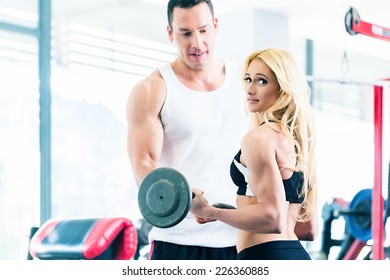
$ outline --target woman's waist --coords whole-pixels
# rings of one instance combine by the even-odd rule
[[[298,239],[294,232],[289,231],[283,232],[279,234],[264,234],[254,233],[243,231],[240,230],[238,234],[237,245],[237,251],[239,252],[247,248],[257,245],[273,241],[299,240]]]
[[[239,230],[237,244],[238,252],[246,248],[256,245],[272,241],[283,240],[298,240],[298,239],[295,233],[295,229],[296,221],[293,214],[296,214],[295,206],[291,205],[287,208],[288,214],[283,216],[287,217],[283,224],[282,232],[277,234],[273,233],[258,233],[241,230]],[[257,203],[257,197],[249,196],[237,195],[236,201],[238,208],[243,208]],[[258,211],[261,211],[260,207]],[[261,213],[258,214],[261,215]]]

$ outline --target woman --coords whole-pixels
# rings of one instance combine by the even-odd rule
[[[249,130],[242,140],[240,150],[235,157],[231,165],[231,178],[238,187],[237,196],[237,209],[222,209],[210,206],[200,189],[192,189],[196,196],[193,200],[191,210],[199,223],[203,223],[218,220],[239,229],[237,244],[238,259],[252,260],[257,259],[275,260],[298,259],[309,260],[311,258],[298,239],[313,240],[317,230],[317,184],[315,160],[315,144],[312,115],[309,97],[309,88],[304,76],[299,71],[297,65],[290,53],[282,49],[266,49],[252,53],[244,63],[243,81],[247,97],[247,109],[252,117],[253,128]]]

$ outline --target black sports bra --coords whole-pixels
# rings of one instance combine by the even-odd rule
[[[241,151],[240,149],[234,158],[231,164],[230,169],[230,174],[232,179],[234,183],[238,188],[237,195],[252,195],[250,190],[247,186],[247,181],[245,175],[247,172],[247,168],[241,164],[240,159]],[[302,188],[303,184],[303,173],[294,171],[292,176],[288,179],[284,180],[283,181],[286,197],[286,201],[288,201],[291,203],[302,203],[304,199],[304,196],[299,197],[299,194]]]

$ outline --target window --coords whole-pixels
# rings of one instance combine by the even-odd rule
[[[38,221],[39,215],[39,175],[39,98],[37,56],[37,44],[35,38],[8,32],[0,31],[0,73],[1,77],[0,90],[0,209],[2,214],[0,218],[0,229],[2,237],[0,241],[0,259],[18,259],[22,249],[22,242],[28,240],[29,228]],[[27,251],[23,251],[22,256],[27,257]]]

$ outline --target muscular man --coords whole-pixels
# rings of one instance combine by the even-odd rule
[[[210,0],[170,0],[167,7],[168,20],[167,33],[170,41],[177,45],[177,59],[156,70],[136,85],[129,96],[127,107],[128,135],[128,153],[136,182],[139,186],[146,175],[157,167],[171,167],[181,172],[187,179],[192,187],[201,187],[211,202],[223,202],[235,205],[235,195],[227,188],[234,188],[229,174],[230,162],[239,147],[240,141],[247,129],[245,111],[245,96],[237,67],[234,63],[218,58],[214,52],[218,23]],[[174,227],[162,229],[154,227],[148,236],[152,246],[150,259],[236,259],[236,229],[218,221],[201,225],[196,222],[192,215],[188,214],[184,220]]]

